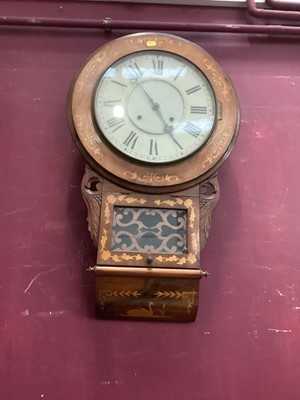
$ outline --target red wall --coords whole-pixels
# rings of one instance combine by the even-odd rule
[[[179,324],[99,321],[94,318],[94,277],[85,271],[97,258],[87,230],[85,206],[80,193],[80,183],[84,170],[84,161],[71,140],[66,119],[66,97],[71,80],[85,59],[97,48],[108,40],[130,32],[121,31],[105,34],[100,31],[3,27],[0,31],[0,159],[1,209],[0,348],[0,393],[3,400],[25,399],[124,400],[134,399],[149,400],[295,400],[300,398],[300,187],[299,183],[300,61],[299,38],[285,37],[190,33],[176,33],[197,43],[211,53],[231,77],[239,96],[241,108],[241,124],[239,140],[231,156],[220,170],[221,199],[214,213],[211,235],[202,256],[203,269],[210,271],[210,278],[201,281],[201,294],[198,317],[194,324]],[[232,17],[232,22],[244,19],[243,11],[225,11],[112,4],[3,1],[2,8],[3,15],[92,18],[110,16],[120,19],[201,20],[218,22]]]

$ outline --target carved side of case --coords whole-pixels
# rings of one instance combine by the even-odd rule
[[[208,238],[212,223],[212,213],[218,202],[220,197],[220,189],[217,177],[216,175],[206,180],[200,184],[200,222],[199,226],[200,230],[200,252],[204,247]]]
[[[82,195],[86,205],[88,214],[87,216],[88,228],[89,231],[94,244],[97,248],[99,235],[100,216],[102,200],[102,192],[103,180],[101,176],[94,171],[86,164],[85,173],[82,180],[81,187]]]

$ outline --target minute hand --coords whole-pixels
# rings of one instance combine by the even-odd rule
[[[179,143],[175,138],[173,134],[173,131],[174,129],[172,125],[168,125],[161,112],[159,103],[155,102],[149,94],[144,88],[141,84],[142,83],[137,82],[137,84],[142,90],[150,102],[152,106],[152,108],[156,113],[164,125],[164,133],[166,133],[170,135],[175,143],[177,144],[180,149],[182,149],[182,147]]]

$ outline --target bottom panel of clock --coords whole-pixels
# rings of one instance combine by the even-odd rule
[[[193,322],[197,315],[199,291],[199,279],[195,278],[180,278],[148,277],[104,276],[96,276],[96,314],[98,318],[107,319],[142,320],[176,322]]]

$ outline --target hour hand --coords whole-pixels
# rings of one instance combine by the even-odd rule
[[[164,132],[170,135],[176,145],[182,150],[183,148],[180,144],[175,138],[173,132],[174,128],[170,125],[166,125],[164,128]]]
[[[182,147],[178,141],[175,138],[173,134],[174,127],[172,125],[168,125],[166,121],[161,112],[159,103],[155,102],[151,96],[149,94],[144,88],[141,83],[138,82],[138,80],[136,80],[136,84],[139,86],[146,96],[150,102],[152,106],[152,110],[154,110],[164,125],[163,132],[169,134],[180,149],[182,149]]]

